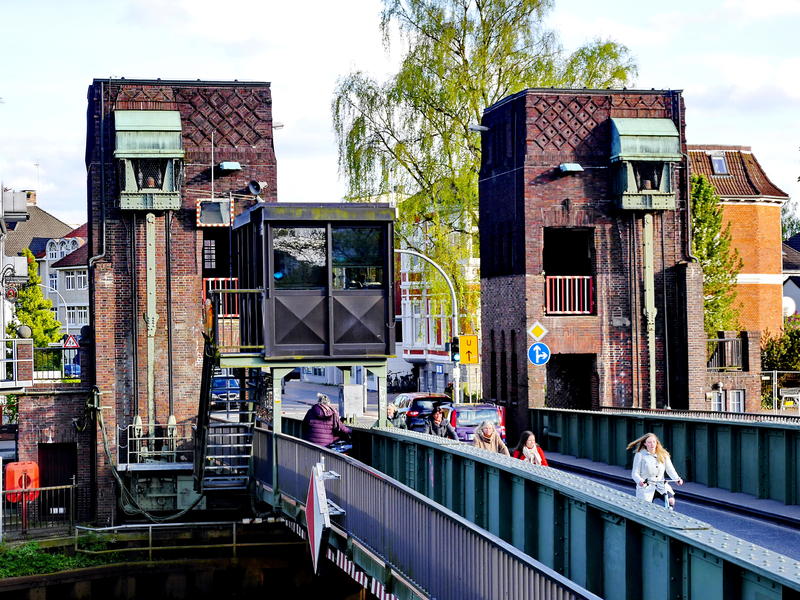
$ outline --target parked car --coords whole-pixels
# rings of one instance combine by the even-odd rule
[[[228,376],[213,377],[211,392],[211,409],[223,410],[229,407],[231,403],[238,402],[240,398],[240,389],[238,379]]]
[[[454,404],[445,407],[445,418],[449,420],[456,432],[460,441],[473,442],[475,429],[483,420],[492,422],[501,438],[505,441],[505,410],[501,407],[489,403],[485,404]]]
[[[452,399],[444,393],[418,392],[406,393],[398,394],[393,401],[398,408],[398,414],[405,415],[407,428],[416,431],[423,431],[425,427],[425,421],[436,406],[452,405]]]
[[[79,364],[69,363],[64,364],[64,369],[63,369],[65,377],[80,377],[81,373],[81,369]]]

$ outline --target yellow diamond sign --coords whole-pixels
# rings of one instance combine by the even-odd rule
[[[547,335],[548,331],[539,321],[536,321],[527,331],[530,336],[537,342],[544,338]]]

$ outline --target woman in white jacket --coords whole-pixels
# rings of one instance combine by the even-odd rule
[[[675,493],[672,487],[665,480],[665,473],[679,485],[683,485],[683,480],[678,474],[673,465],[668,451],[663,447],[655,434],[647,432],[645,435],[632,442],[627,446],[628,451],[632,449],[635,453],[631,475],[636,484],[636,497],[652,503],[655,497],[667,497],[671,508],[675,507]]]

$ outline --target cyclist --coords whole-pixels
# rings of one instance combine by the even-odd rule
[[[652,433],[648,433],[630,443],[627,447],[628,451],[632,449],[635,453],[631,475],[636,484],[636,497],[651,503],[657,497],[666,499],[670,509],[674,509],[675,503],[675,493],[673,489],[665,478],[665,474],[669,476],[671,480],[682,486],[683,481],[673,466],[669,452],[664,448],[656,435]]]

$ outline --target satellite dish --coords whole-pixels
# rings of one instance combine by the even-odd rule
[[[788,296],[784,296],[782,300],[782,308],[783,316],[788,317],[796,314],[797,310],[797,306],[796,301],[792,298]]]
[[[252,180],[248,185],[248,191],[253,195],[260,195],[263,191],[267,189],[268,185],[267,182]]]

